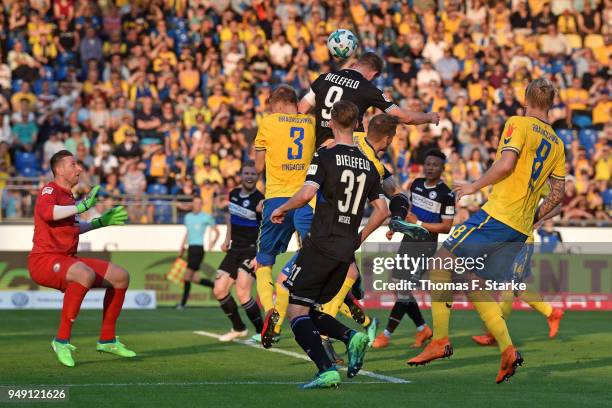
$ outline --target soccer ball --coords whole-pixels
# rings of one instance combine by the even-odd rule
[[[345,29],[338,29],[331,33],[328,38],[327,43],[328,48],[332,56],[341,59],[346,59],[355,53],[358,45],[357,37],[349,30]]]

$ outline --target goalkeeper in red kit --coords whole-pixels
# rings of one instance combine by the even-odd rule
[[[51,344],[61,364],[71,367],[75,365],[71,352],[77,348],[70,344],[72,326],[79,312],[83,299],[90,288],[106,288],[103,306],[102,326],[96,349],[101,352],[107,352],[123,357],[133,357],[137,355],[118,341],[115,335],[116,322],[121,311],[129,282],[129,273],[119,266],[103,260],[88,258],[81,258],[76,255],[80,235],[91,230],[112,225],[123,225],[127,219],[127,212],[122,206],[114,207],[90,222],[78,221],[77,216],[95,205],[99,186],[94,187],[82,201],[76,203],[70,190],[78,183],[80,169],[73,155],[69,151],[63,150],[51,156],[50,165],[55,179],[40,190],[35,206],[33,247],[28,260],[28,268],[32,279],[39,285],[56,289],[64,292],[63,306],[58,331]]]

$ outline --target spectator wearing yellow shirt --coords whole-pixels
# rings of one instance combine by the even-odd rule
[[[595,180],[599,181],[603,180],[608,181],[611,179],[612,171],[612,156],[610,148],[607,144],[603,144],[601,148],[596,150],[593,160],[595,163]]]
[[[223,86],[220,84],[216,84],[213,89],[213,94],[207,98],[207,105],[214,115],[217,113],[222,105],[231,103],[231,98],[224,95],[223,90]]]
[[[180,66],[180,71],[178,77],[179,83],[181,88],[190,94],[194,92],[199,88],[200,82],[200,76],[199,71],[194,68],[192,59],[186,59]]]
[[[153,59],[153,71],[158,73],[161,69],[162,62],[167,62],[170,66],[175,67],[177,64],[177,58],[174,52],[168,48],[167,42],[162,42],[151,52],[151,56]]]
[[[12,95],[11,100],[11,105],[14,112],[21,112],[22,107],[24,106],[22,102],[24,100],[28,102],[30,108],[36,106],[37,100],[35,94],[31,92],[29,83],[24,81],[21,85],[20,90]]]
[[[195,173],[194,179],[197,185],[201,185],[205,182],[223,184],[223,178],[220,172],[216,167],[212,167],[210,161],[204,158],[203,166],[198,169]]]
[[[204,105],[204,100],[201,95],[197,95],[194,99],[193,104],[186,109],[183,114],[183,122],[187,131],[197,124],[196,116],[201,115],[204,122],[209,124],[212,119],[211,113],[209,109]]]
[[[612,120],[612,102],[607,92],[603,92],[595,101],[592,113],[593,124],[598,127],[601,128]]]
[[[571,88],[568,88],[561,91],[562,98],[572,112],[579,111],[583,111],[587,109],[587,105],[589,102],[589,96],[588,91],[582,88],[582,82],[580,78],[576,77],[572,79],[572,84]]]
[[[149,159],[148,176],[152,178],[164,177],[169,173],[169,168],[166,154],[165,154],[163,146],[157,145]]]
[[[296,16],[293,20],[289,22],[286,28],[287,39],[291,45],[295,48],[298,46],[298,41],[301,37],[308,44],[310,44],[312,40],[312,36],[307,27],[300,16]]]

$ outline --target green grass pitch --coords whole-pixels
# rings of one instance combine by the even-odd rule
[[[70,385],[70,405],[93,407],[153,406],[172,407],[208,406],[214,407],[335,406],[406,406],[411,405],[488,407],[518,405],[531,407],[612,406],[612,393],[609,388],[612,375],[612,312],[567,312],[557,339],[548,340],[546,320],[535,312],[514,312],[509,322],[512,337],[526,361],[509,383],[496,385],[494,381],[500,357],[496,347],[483,348],[472,343],[469,336],[481,333],[481,325],[475,311],[453,311],[451,332],[455,355],[449,360],[436,361],[424,367],[407,367],[405,361],[418,352],[408,347],[414,336],[413,323],[406,317],[397,331],[388,350],[370,350],[366,356],[364,369],[380,374],[410,381],[410,383],[396,384],[361,375],[350,381],[342,371],[343,385],[337,390],[299,391],[297,384],[310,379],[315,371],[314,365],[297,357],[270,352],[236,343],[221,343],[213,338],[193,334],[199,330],[221,334],[228,329],[228,321],[219,308],[189,308],[183,311],[163,308],[150,311],[124,311],[120,319],[119,332],[122,341],[139,353],[138,358],[130,360],[99,354],[94,350],[101,317],[101,311],[82,310],[74,329],[72,343],[78,347],[75,357],[77,366],[71,369],[60,366],[49,347],[61,311],[0,311],[0,385]],[[303,354],[295,342],[289,328],[284,327],[285,335],[277,348]],[[373,312],[386,324],[387,311]],[[337,343],[336,349],[344,351],[344,346]]]

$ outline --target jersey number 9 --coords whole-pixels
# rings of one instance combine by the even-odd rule
[[[331,111],[334,104],[335,103],[340,100],[343,94],[343,88],[336,86],[331,86],[326,94],[324,102],[325,106],[322,110],[321,113],[322,118],[326,120],[331,120]]]

